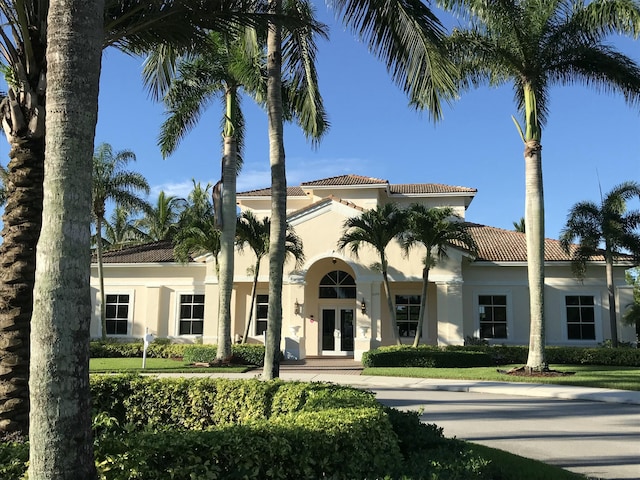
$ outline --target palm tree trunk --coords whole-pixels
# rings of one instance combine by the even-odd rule
[[[31,402],[29,478],[40,480],[90,480],[96,478],[91,427],[91,404],[89,394],[89,331],[91,315],[90,288],[90,234],[91,178],[94,138],[97,115],[98,92],[103,34],[104,2],[79,0],[51,0],[48,17],[46,147],[43,217],[47,219],[38,242],[31,340],[30,398]]]
[[[547,368],[545,352],[544,292],[544,215],[541,158],[541,147],[539,141],[529,140],[525,152],[526,200],[525,212],[528,274],[530,305],[530,338],[528,358],[526,368],[538,372]]]
[[[251,301],[248,319],[245,329],[244,334],[242,341],[243,344],[246,343],[249,334],[251,322],[252,320],[256,297],[257,284],[259,276],[259,269],[261,258],[258,258],[255,267],[254,271],[254,275],[252,287]]]
[[[613,273],[613,256],[611,247],[607,243],[605,251],[606,259],[605,263],[606,267],[606,279],[609,303],[609,315],[611,335],[611,344],[613,348],[618,347],[617,318],[615,292]]]
[[[279,378],[280,350],[282,323],[282,298],[283,270],[285,257],[286,221],[286,205],[287,187],[285,165],[285,156],[283,132],[283,109],[281,87],[281,76],[282,54],[281,49],[282,37],[281,26],[272,23],[269,28],[267,42],[267,101],[272,192],[271,201],[271,220],[269,256],[269,299],[267,329],[265,344],[265,357],[263,375],[266,380]],[[282,9],[282,0],[274,0],[271,4],[270,13],[280,14]]]
[[[417,328],[416,333],[413,344],[414,349],[418,347],[420,340],[424,323],[424,317],[426,313],[426,300],[428,283],[429,273],[430,269],[425,267],[423,270],[423,278],[421,294],[421,299],[419,315]]]
[[[104,281],[103,258],[103,252],[101,231],[102,227],[102,220],[99,215],[96,220],[96,244],[97,262],[100,292],[99,293],[100,309],[101,331],[101,337],[103,341],[107,339],[106,316],[106,307],[105,296]]]
[[[226,361],[232,356],[231,335],[231,298],[233,285],[234,265],[234,243],[236,223],[236,193],[237,149],[236,140],[233,135],[226,135],[224,139],[224,151],[222,173],[223,190],[222,195],[222,228],[220,238],[219,273],[219,283],[220,289],[219,294],[218,343],[216,359],[222,361]]]
[[[391,322],[392,330],[392,335],[395,341],[396,345],[401,345],[401,341],[400,339],[397,325],[396,314],[393,302],[391,296],[390,288],[386,266],[384,266],[382,273],[386,299]],[[387,264],[383,259],[383,265]]]
[[[0,247],[0,330],[0,424],[0,432],[17,432],[27,436],[29,424],[29,373],[30,325],[33,306],[33,290],[35,279],[36,248],[42,223],[42,187],[44,175],[44,137],[27,137],[11,136],[12,146],[9,156],[7,191],[7,203],[4,210],[2,235],[3,241]]]

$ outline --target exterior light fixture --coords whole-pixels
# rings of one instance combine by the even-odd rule
[[[302,309],[303,305],[298,302],[296,298],[296,300],[294,304],[294,312],[296,315],[300,315],[302,313]]]
[[[366,314],[367,310],[366,309],[366,305],[365,300],[366,299],[362,298],[361,305],[361,312],[364,314]]]

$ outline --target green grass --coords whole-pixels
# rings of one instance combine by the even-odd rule
[[[522,377],[503,374],[498,372],[496,367],[454,368],[410,368],[388,367],[367,368],[363,370],[362,375],[369,375],[443,379],[480,380],[537,383],[542,383],[627,390],[640,391],[640,367],[622,367],[586,365],[551,365],[550,369],[566,372],[575,372],[574,375],[558,377]],[[509,365],[500,367],[501,370],[507,370],[512,367],[516,367],[521,365]]]
[[[491,461],[491,468],[494,478],[498,478],[504,480],[580,480],[588,477],[565,470],[561,468],[538,461],[530,459],[506,452],[502,450],[491,448],[480,444],[468,443],[472,451]]]
[[[154,358],[146,358],[146,368],[142,370],[142,358],[92,358],[89,365],[90,373],[131,373],[135,372],[160,373],[244,373],[253,367],[242,366],[224,367],[191,367],[188,362],[176,359]]]

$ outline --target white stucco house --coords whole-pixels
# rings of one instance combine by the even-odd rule
[[[392,184],[385,180],[356,175],[345,175],[302,183],[288,189],[288,220],[302,240],[306,259],[302,268],[295,270],[292,260],[284,265],[282,349],[287,357],[328,356],[352,356],[359,360],[365,351],[394,342],[380,273],[369,267],[378,260],[373,251],[364,248],[357,259],[337,249],[337,241],[342,234],[344,220],[383,203],[395,202],[404,207],[418,202],[430,206],[451,206],[463,218],[477,191],[472,188],[434,184]],[[478,245],[478,255],[473,259],[464,251],[451,246],[446,260],[431,270],[427,301],[428,309],[422,334],[424,344],[462,344],[466,337],[480,337],[499,344],[529,344],[529,305],[524,234],[472,223],[465,219]],[[171,244],[159,242],[104,253],[104,268],[108,335],[123,339],[140,338],[147,332],[179,341],[213,343],[217,342],[218,282],[212,258],[202,257],[183,265],[174,260]],[[588,266],[586,278],[578,280],[572,276],[570,260],[556,239],[545,241],[545,291],[546,337],[548,345],[593,346],[610,338],[604,259],[596,257]],[[408,344],[415,333],[421,291],[422,253],[417,250],[405,257],[395,242],[388,248],[392,299],[396,309],[399,333]],[[252,275],[247,271],[256,262],[252,252],[248,249],[236,253],[232,309],[232,330],[234,337],[243,334],[251,302]],[[263,261],[248,342],[263,342],[268,308],[268,258]],[[252,210],[257,217],[270,216],[270,188],[238,193],[238,208]],[[632,288],[625,283],[624,272],[633,265],[627,261],[614,267],[618,315],[632,300]],[[91,281],[94,311],[91,329],[92,336],[100,337],[97,266],[93,265]],[[620,340],[635,341],[634,328],[618,325]]]

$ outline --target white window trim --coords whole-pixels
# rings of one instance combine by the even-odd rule
[[[603,343],[602,318],[602,306],[600,292],[594,291],[564,291],[561,296],[561,312],[562,332],[563,342],[572,345],[592,345],[595,343]],[[568,325],[567,320],[566,297],[569,296],[592,296],[594,300],[594,317],[595,339],[587,339],[583,340],[571,339],[568,338]]]
[[[259,334],[257,333],[258,323],[258,319],[257,315],[258,309],[258,296],[263,295],[269,296],[268,292],[256,292],[256,296],[254,306],[253,319],[252,323],[253,325],[251,329],[254,338],[262,338],[266,340],[266,329],[265,333]],[[268,316],[267,318],[267,325],[268,323]]]
[[[473,300],[474,330],[474,337],[481,339],[480,333],[479,302],[479,296],[506,296],[507,333],[507,338],[490,338],[484,339],[491,343],[505,343],[515,338],[513,308],[512,294],[511,290],[495,290],[478,290],[474,291]]]
[[[204,325],[206,318],[206,311],[203,315],[203,334],[180,334],[180,318],[181,296],[184,295],[205,295],[204,304],[206,310],[206,307],[206,295],[204,289],[200,290],[191,290],[175,291],[174,328],[174,338],[190,339],[194,339],[199,338],[204,336]]]
[[[133,318],[133,314],[135,305],[135,290],[121,289],[108,290],[110,291],[105,290],[104,299],[105,297],[105,308],[106,306],[106,299],[108,295],[129,295],[129,306],[127,320],[127,334],[106,334],[107,337],[112,338],[126,338],[132,336]],[[102,329],[102,325],[99,315],[100,326],[100,330]]]
[[[414,296],[421,297],[421,292],[411,293],[395,292],[393,295],[393,303],[394,309],[396,316],[396,326],[398,326],[397,315],[397,305],[396,296],[407,296],[409,297]],[[424,340],[426,336],[426,330],[428,323],[429,317],[428,306],[426,302],[425,307],[423,327],[423,331],[420,338]],[[416,336],[401,336],[400,339],[411,339],[413,340]],[[419,325],[419,319],[418,322]]]

